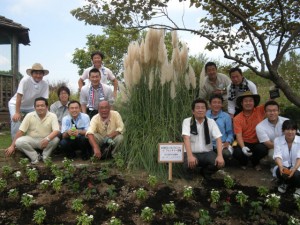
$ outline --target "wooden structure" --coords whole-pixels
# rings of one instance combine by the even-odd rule
[[[8,116],[8,102],[15,92],[17,87],[17,83],[19,74],[19,44],[29,45],[30,41],[29,36],[29,29],[13,21],[2,16],[0,16],[0,45],[11,45],[11,69],[8,71],[1,71],[0,74],[0,121],[6,121],[6,116]]]

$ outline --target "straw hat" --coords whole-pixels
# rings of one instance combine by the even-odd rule
[[[254,107],[258,106],[258,105],[260,101],[260,96],[258,94],[254,94],[250,91],[247,91],[242,94],[242,95],[237,97],[236,101],[236,105],[240,108],[242,108],[242,105],[241,104],[244,98],[247,97],[252,97],[254,100]]]
[[[32,71],[42,71],[44,72],[44,76],[45,75],[49,74],[49,70],[44,69],[42,65],[40,63],[36,63],[31,66],[33,67],[28,69],[27,68],[26,73],[31,76]]]

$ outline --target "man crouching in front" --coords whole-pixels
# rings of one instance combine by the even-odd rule
[[[182,134],[184,142],[185,149],[184,158],[184,167],[188,173],[200,166],[201,173],[206,180],[211,180],[211,175],[221,168],[225,165],[224,160],[222,154],[222,142],[221,137],[222,135],[215,121],[212,119],[206,117],[206,113],[208,106],[206,101],[200,98],[193,101],[192,106],[192,117],[184,119],[182,126]],[[216,140],[217,153],[213,150],[212,139]]]

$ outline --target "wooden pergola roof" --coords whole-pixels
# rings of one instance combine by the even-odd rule
[[[20,44],[29,45],[30,41],[29,36],[29,28],[25,27],[18,23],[16,23],[12,20],[6,18],[2,16],[0,16],[0,44],[11,44],[11,35],[13,34],[17,36],[18,38],[18,43]]]

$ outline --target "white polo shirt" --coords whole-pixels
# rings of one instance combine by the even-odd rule
[[[182,135],[188,136],[190,137],[191,147],[193,153],[197,153],[208,152],[213,150],[212,140],[221,137],[222,135],[216,123],[213,119],[207,118],[208,120],[209,136],[210,134],[211,143],[207,145],[205,143],[204,122],[204,120],[201,124],[196,121],[197,123],[197,127],[198,135],[194,135],[190,133],[190,125],[191,117],[184,119],[183,123],[182,124]]]
[[[33,111],[34,109],[34,102],[36,98],[41,97],[48,99],[49,95],[49,87],[48,83],[44,80],[41,80],[39,83],[35,82],[31,76],[25,75],[21,80],[18,86],[17,92],[15,94],[10,100],[9,103],[10,106],[16,105],[17,93],[22,94],[21,105],[20,109],[23,110],[29,111]]]
[[[109,80],[113,81],[115,78],[115,77],[110,69],[106,68],[107,67],[102,66],[99,70],[101,74],[101,78],[100,82],[104,84],[107,84],[108,79]],[[91,67],[90,67],[84,70],[84,71],[80,78],[84,81],[87,80],[87,84],[89,84],[90,83],[89,78],[89,73],[91,69],[96,68],[93,66]]]
[[[260,143],[265,143],[263,142],[269,141],[274,142],[274,140],[275,138],[283,135],[282,130],[282,125],[285,120],[288,120],[288,118],[283,117],[279,116],[278,118],[278,122],[275,125],[269,122],[268,118],[265,119],[259,123],[256,127],[256,133]]]

